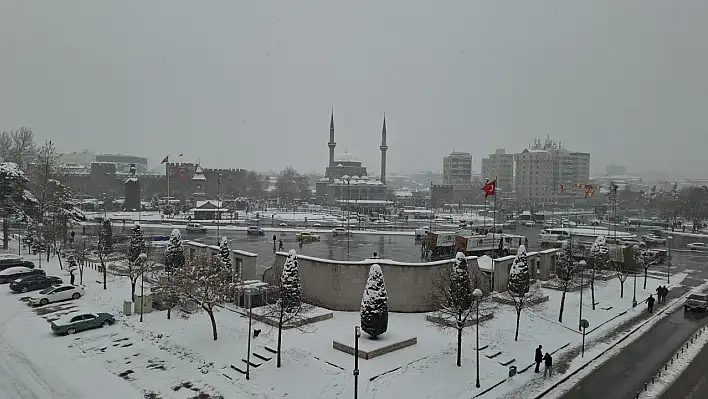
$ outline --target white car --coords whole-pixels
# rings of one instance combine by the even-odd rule
[[[649,234],[641,237],[643,241],[647,243],[648,244],[657,244],[661,245],[666,244],[666,239],[660,237],[653,234]]]
[[[52,302],[67,300],[71,299],[75,300],[84,295],[84,288],[81,286],[77,286],[69,284],[61,284],[63,285],[54,286],[41,291],[36,295],[30,297],[29,302],[31,306],[42,306]]]
[[[691,243],[687,245],[688,250],[701,251],[708,251],[708,244],[702,242],[699,242],[695,243]]]
[[[186,226],[186,231],[189,233],[205,233],[207,232],[207,228],[202,225],[198,223],[188,223]]]
[[[342,235],[347,235],[348,233],[346,229],[342,227],[337,227],[332,230],[332,234],[335,236]]]
[[[524,226],[527,227],[531,228],[535,227],[535,222],[533,221],[529,221],[525,222]]]

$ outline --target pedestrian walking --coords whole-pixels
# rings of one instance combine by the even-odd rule
[[[70,266],[69,270],[70,272],[70,283],[71,285],[75,285],[75,276],[74,272],[75,268],[76,267]]]
[[[280,239],[279,242],[279,249],[280,251],[284,250],[284,245],[282,239]]]
[[[535,351],[535,361],[536,365],[534,373],[540,373],[540,365],[544,358],[542,350],[542,345],[539,345]]]
[[[543,358],[544,364],[544,377],[545,379],[548,374],[548,377],[552,377],[552,359],[551,355],[547,352]]]
[[[669,290],[666,286],[663,286],[662,291],[662,302],[666,302],[665,301],[668,294]]]
[[[651,314],[653,313],[653,309],[655,301],[655,297],[654,299],[653,295],[650,295],[645,302],[647,303],[648,307],[648,313]]]
[[[659,303],[661,303],[662,293],[663,293],[663,289],[661,285],[659,285],[656,290],[657,295],[657,299]]]

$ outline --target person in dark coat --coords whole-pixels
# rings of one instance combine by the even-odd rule
[[[653,308],[655,301],[655,297],[654,299],[653,295],[650,295],[645,302],[646,302],[648,306],[648,310],[649,314],[652,314],[653,312]]]
[[[280,251],[284,250],[284,245],[282,239],[280,239],[279,242],[279,249]]]
[[[660,304],[662,300],[663,289],[661,285],[659,285],[656,290],[657,295],[657,299]]]
[[[668,294],[669,290],[666,286],[663,286],[662,291],[662,298],[661,302],[665,302],[666,298]]]
[[[71,285],[75,285],[75,277],[74,270],[75,268],[70,266],[69,268],[70,274],[70,283]]]
[[[540,365],[544,358],[542,350],[542,345],[539,345],[535,351],[535,361],[536,365],[535,369],[535,373],[540,373]]]
[[[547,352],[543,358],[544,364],[545,365],[544,372],[544,377],[545,379],[548,373],[548,377],[552,377],[552,359],[551,355]]]

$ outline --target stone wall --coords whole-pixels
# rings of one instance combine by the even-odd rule
[[[406,263],[383,259],[369,259],[361,261],[337,261],[298,255],[298,264],[303,288],[302,295],[305,302],[332,310],[349,311],[360,311],[361,300],[368,276],[369,269],[372,264],[380,264],[387,287],[389,310],[393,312],[427,312],[435,310],[436,306],[431,299],[441,276],[450,272],[453,260],[446,260],[424,263]],[[287,252],[278,252],[273,265],[265,273],[265,281],[276,286],[280,277],[280,270],[287,256]],[[468,257],[468,266],[471,277],[481,282],[480,287],[485,293],[489,293],[490,283],[486,274],[480,272],[477,263],[477,257]]]

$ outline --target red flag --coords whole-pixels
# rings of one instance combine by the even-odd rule
[[[587,188],[585,192],[585,198],[590,198],[594,197],[596,190],[595,188]]]
[[[169,162],[169,156],[167,156],[162,160],[161,164],[164,164]]]
[[[564,184],[560,184],[560,193],[563,193],[565,189],[565,185]]]
[[[491,195],[496,195],[496,180],[495,180],[485,184],[481,189],[481,190],[485,192],[485,198],[486,198]]]

